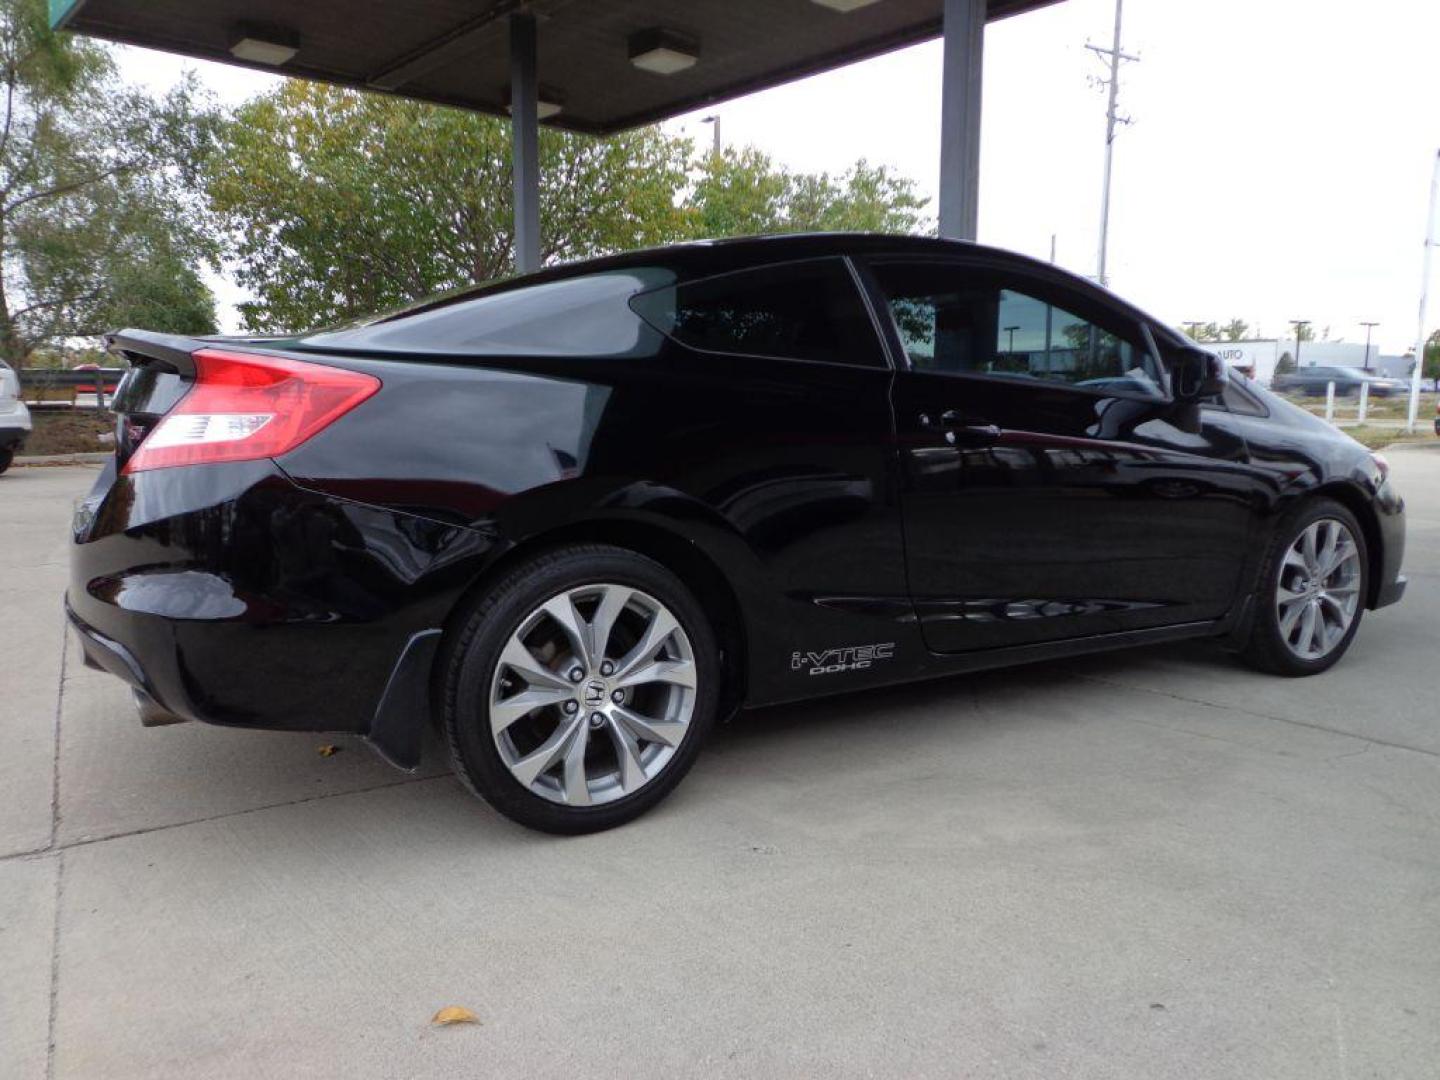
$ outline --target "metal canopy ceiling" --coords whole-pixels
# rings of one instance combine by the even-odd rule
[[[538,20],[538,76],[543,100],[558,97],[563,108],[548,124],[599,135],[654,121],[937,36],[941,32],[943,0],[880,0],[844,13],[810,0],[459,0],[109,0],[50,0],[52,23],[86,35],[284,74],[382,91],[505,116],[510,82],[508,15],[529,10]],[[670,76],[639,70],[629,60],[629,41],[636,34],[656,27],[677,32],[698,45],[698,63]],[[299,50],[279,67],[238,60],[229,49],[242,36],[254,36],[261,28],[270,40],[287,40]],[[1056,0],[988,0],[987,17],[993,20],[1048,5]]]

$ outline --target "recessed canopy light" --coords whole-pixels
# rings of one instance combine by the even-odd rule
[[[249,24],[240,24],[235,29],[229,51],[236,59],[273,66],[283,65],[295,56],[299,48],[299,36],[293,31],[278,27]]]
[[[663,75],[671,75],[689,68],[697,62],[699,54],[699,42],[680,33],[660,28],[654,28],[634,34],[629,40],[629,55],[632,64],[640,69]]]
[[[877,2],[877,0],[812,0],[817,4],[841,12],[850,12]]]
[[[564,96],[559,91],[542,85],[537,89],[537,120],[545,120],[554,116],[561,112],[564,106]],[[507,111],[513,112],[510,89],[507,87],[502,95]]]

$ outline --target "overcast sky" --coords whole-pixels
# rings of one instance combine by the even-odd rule
[[[1425,209],[1432,164],[1440,142],[1440,91],[1431,61],[1440,32],[1440,5],[1404,0],[1260,0],[1126,0],[1124,47],[1142,59],[1122,69],[1121,111],[1135,119],[1117,135],[1109,265],[1111,288],[1168,321],[1246,319],[1272,337],[1288,331],[1288,319],[1306,318],[1338,339],[1363,340],[1362,319],[1379,320],[1375,339],[1386,353],[1414,344]],[[1104,98],[1088,81],[1104,69],[1084,43],[1110,44],[1114,0],[1070,0],[989,26],[985,40],[980,240],[1046,258],[1055,233],[1060,265],[1088,276],[1095,272],[1103,146]],[[933,196],[938,172],[940,47],[937,41],[718,106],[725,144],[754,144],[795,169],[840,172],[860,156],[892,166]],[[163,87],[187,65],[227,104],[272,86],[274,77],[132,49],[121,60],[126,77]],[[701,140],[711,136],[696,114],[671,124]],[[234,286],[219,288],[226,327],[234,327]]]

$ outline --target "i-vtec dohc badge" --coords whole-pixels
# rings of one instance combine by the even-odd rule
[[[823,652],[809,651],[792,653],[791,662],[792,671],[805,673],[810,676],[815,676],[868,669],[876,662],[893,658],[894,642],[827,649]]]

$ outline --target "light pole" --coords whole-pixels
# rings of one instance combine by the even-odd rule
[[[1426,342],[1426,319],[1432,250],[1440,243],[1435,237],[1436,207],[1440,200],[1440,153],[1437,154],[1433,168],[1423,245],[1422,278],[1414,368],[1412,372],[1406,429],[1407,433],[1413,433],[1416,425]]]
[[[1300,359],[1303,329],[1310,325],[1311,320],[1288,320],[1295,327],[1296,343],[1296,349],[1294,359],[1297,372],[1300,367]]]
[[[1003,329],[1009,336],[1007,353],[1013,357],[1014,353],[1014,335],[1016,330],[1020,329],[1019,325],[1004,327]]]
[[[1374,327],[1380,324],[1374,321],[1363,321],[1359,324],[1366,328],[1366,335],[1364,359],[1363,369],[1367,371],[1370,371],[1370,352],[1371,332]]]
[[[712,114],[702,118],[701,123],[713,125],[713,137],[712,152],[714,156],[719,157],[722,151],[721,126],[721,117],[717,114]]]

